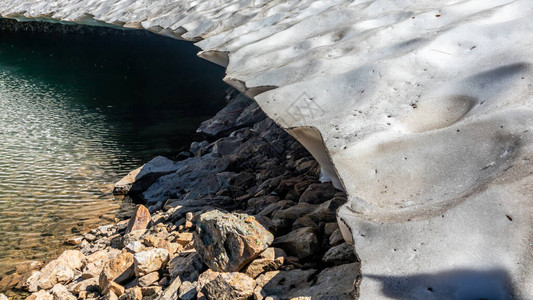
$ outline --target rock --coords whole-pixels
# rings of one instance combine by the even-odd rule
[[[293,231],[286,235],[279,237],[275,239],[273,245],[281,248],[291,255],[293,255],[299,258],[305,258],[314,255],[319,250],[319,246],[318,241],[316,234],[316,229],[309,227],[305,227]]]
[[[196,281],[194,282],[184,281],[186,282],[182,282],[182,284],[179,289],[179,299],[182,300],[191,300],[196,299],[197,293],[197,287],[198,283]]]
[[[357,261],[357,258],[354,247],[352,245],[345,243],[338,245],[331,248],[323,255],[322,261],[326,263],[331,263],[337,265],[355,262]]]
[[[5,275],[0,282],[0,291],[7,291],[11,289],[15,288],[18,286],[22,286],[22,282],[23,276],[16,273],[14,273],[9,275]]]
[[[196,251],[191,252],[183,252],[179,255],[173,258],[169,263],[169,271],[171,278],[179,277],[183,282],[188,281],[193,282],[197,280],[199,275],[204,269],[203,264],[200,257]]]
[[[275,203],[273,203],[265,207],[259,214],[260,215],[269,216],[274,214],[280,210],[296,205],[297,204],[293,201],[289,200],[282,200]]]
[[[138,230],[142,230],[147,229],[151,221],[151,217],[150,213],[146,207],[142,205],[139,205],[136,210],[133,216],[131,217],[125,232],[125,234],[127,234],[133,231]]]
[[[147,287],[142,287],[141,290],[143,297],[149,297],[149,299],[151,299],[158,298],[163,292],[162,287],[158,286],[149,286]]]
[[[184,232],[182,233],[181,233],[175,238],[174,242],[178,243],[183,246],[187,246],[193,239],[193,235],[192,233]]]
[[[143,295],[142,294],[141,288],[137,287],[132,287],[134,288],[127,289],[122,296],[119,297],[119,300],[142,300]]]
[[[293,221],[305,215],[309,214],[315,210],[316,208],[317,210],[318,205],[311,204],[305,203],[300,203],[296,205],[282,210],[280,210],[273,214],[275,218],[291,220]]]
[[[324,225],[324,229],[323,231],[325,236],[329,237],[330,236],[334,233],[335,230],[339,229],[337,222],[329,222],[331,223],[327,223]]]
[[[26,261],[17,265],[16,268],[15,273],[22,275],[23,275],[30,272],[34,270],[39,270],[42,266],[43,265],[42,261]]]
[[[269,271],[277,270],[283,265],[286,254],[282,249],[269,247],[265,251],[261,253],[259,257],[255,259],[243,269],[244,273],[252,278],[256,278],[262,273]]]
[[[101,250],[89,255],[84,258],[84,264],[85,266],[82,271],[82,278],[86,279],[89,278],[96,277],[98,278],[102,271],[108,261],[118,256],[121,252],[120,250],[111,248],[105,250]]]
[[[197,130],[197,133],[200,133],[208,137],[213,137],[211,138],[219,137],[232,131],[238,128],[235,124],[236,121],[239,116],[244,110],[247,106],[248,107],[253,101],[242,95],[240,93],[237,97],[221,110],[212,118],[203,122]]]
[[[178,299],[179,293],[179,289],[182,283],[179,277],[176,277],[172,282],[164,291],[162,295],[160,300],[174,300]]]
[[[280,296],[284,299],[290,299],[289,295],[293,295],[292,291],[296,289],[305,288],[311,286],[310,277],[317,271],[313,269],[306,270],[296,269],[295,270],[285,271],[274,271],[268,272],[259,276],[256,281],[257,285],[255,292],[263,297],[272,296]]]
[[[157,156],[142,166],[132,171],[119,181],[115,185],[113,193],[117,195],[124,195],[130,193],[137,193],[144,190],[154,183],[159,177],[176,171],[178,167],[177,163],[162,156]]]
[[[69,285],[69,291],[73,293],[74,294],[80,294],[80,292],[85,291],[100,291],[99,280],[99,278],[95,277],[94,277]]]
[[[140,241],[144,235],[145,235],[147,230],[145,229],[141,230],[135,230],[129,233],[125,234],[124,235],[122,238],[122,242],[121,244],[125,246],[133,242]]]
[[[331,246],[335,246],[340,244],[344,242],[344,239],[340,230],[341,229],[336,229],[331,235],[329,239],[329,242]]]
[[[25,299],[27,300],[55,300],[53,296],[49,293],[44,290],[40,290],[40,291],[34,293]]]
[[[147,287],[155,283],[159,280],[159,273],[157,272],[153,272],[139,278],[138,281],[138,286],[141,287]]]
[[[84,255],[79,250],[66,250],[56,259],[52,261],[42,268],[40,272],[35,273],[25,282],[31,288],[30,291],[35,291],[36,288],[45,289],[50,289],[58,283],[67,283],[74,279],[75,275],[75,271],[82,268]]]
[[[134,276],[134,255],[128,252],[124,251],[119,255],[107,262],[102,271],[99,277],[99,284],[102,294],[106,294],[110,287],[113,282],[120,283],[125,282]]]
[[[237,272],[225,273],[216,273],[213,279],[208,281],[201,289],[202,294],[209,300],[247,300],[252,296],[256,283],[252,278],[242,273]],[[207,275],[211,278],[213,274]]]
[[[54,300],[76,300],[77,298],[68,291],[66,287],[60,284],[56,284],[52,289],[51,291]]]
[[[294,230],[305,227],[311,227],[317,229],[318,229],[318,225],[308,216],[304,216],[299,218],[293,223],[292,229]]]
[[[118,297],[113,291],[109,291],[105,296],[104,300],[118,300]]]
[[[297,290],[286,296],[311,295],[319,299],[330,299],[349,300],[356,299],[357,294],[356,285],[356,281],[359,280],[360,274],[360,263],[352,263],[350,264],[345,264],[326,269],[320,272],[317,277],[315,283],[311,286],[298,287]]]
[[[270,195],[266,196],[262,196],[257,198],[252,198],[248,200],[248,207],[247,212],[251,214],[255,214],[260,212],[270,205],[279,201],[279,197]]]
[[[121,285],[113,281],[111,281],[107,287],[107,291],[108,291],[114,294],[118,297],[119,297],[124,294],[125,290],[125,288]]]
[[[140,252],[134,254],[134,267],[136,276],[143,276],[149,273],[160,270],[161,268],[165,267],[169,260],[169,254],[168,250],[160,248],[157,248],[149,250]]]
[[[131,253],[136,253],[142,251],[144,248],[143,244],[139,241],[132,241],[134,242],[128,243],[125,247],[125,249]]]
[[[217,271],[238,271],[245,265],[255,258],[271,244],[273,240],[273,235],[269,232],[251,216],[235,213],[231,214],[220,212],[222,211],[214,210],[203,214],[199,217],[194,235],[194,245],[203,262],[211,269]]]
[[[2,293],[0,293],[0,300],[9,300],[7,296]]]

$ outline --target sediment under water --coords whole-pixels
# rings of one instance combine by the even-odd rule
[[[210,117],[224,105],[223,69],[195,57],[198,49],[191,44],[162,37],[143,31],[124,31],[104,29],[78,30],[50,30],[49,24],[46,32],[34,29],[24,32],[0,31],[0,233],[0,277],[17,263],[27,259],[44,259],[58,255],[65,248],[64,240],[94,226],[102,225],[119,214],[121,203],[125,212],[129,206],[110,194],[114,183],[131,170],[159,154],[172,154],[189,145],[200,122]]]

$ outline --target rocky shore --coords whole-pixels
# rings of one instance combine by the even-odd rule
[[[346,200],[346,195],[327,182],[320,182],[320,166],[301,145],[265,115],[256,103],[239,94],[234,93],[229,104],[214,117],[204,122],[198,130],[207,140],[192,143],[189,151],[181,152],[174,160],[158,156],[116,183],[115,194],[127,194],[143,200],[129,220],[98,227],[79,237],[68,241],[76,247],[65,252],[61,256],[45,265],[38,261],[27,261],[0,280],[0,289],[12,293],[28,293],[30,299],[350,299],[356,298],[360,264],[353,247],[344,241],[337,225],[336,211]],[[0,293],[0,300],[8,298]]]

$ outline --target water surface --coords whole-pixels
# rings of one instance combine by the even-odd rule
[[[113,184],[128,172],[160,153],[170,155],[191,144],[195,130],[201,121],[210,117],[223,106],[224,85],[221,80],[224,70],[196,57],[198,49],[191,44],[138,31],[106,31],[98,31],[62,33],[52,32],[0,32],[0,277],[18,262],[27,259],[46,259],[54,256],[64,249],[64,240],[92,227],[104,224],[116,217],[122,202],[110,194]]]

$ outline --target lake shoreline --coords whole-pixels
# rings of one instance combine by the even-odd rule
[[[73,297],[84,299],[142,299],[179,299],[194,299],[203,295],[209,298],[240,294],[241,299],[266,297],[305,296],[319,294],[349,299],[356,297],[359,263],[352,246],[344,243],[336,221],[336,209],[346,202],[346,195],[328,183],[320,183],[320,166],[303,147],[265,115],[255,102],[235,92],[230,103],[213,118],[202,123],[197,132],[208,138],[201,142],[193,142],[189,150],[180,153],[178,161],[157,157],[129,175],[115,185],[115,193],[132,195],[144,198],[146,207],[141,205],[131,219],[94,228],[84,235],[69,240],[76,250],[69,250],[43,267],[41,262],[26,262],[0,281],[0,288],[17,288],[8,294],[12,296],[22,291],[34,293],[28,299],[45,299],[50,296]],[[226,218],[235,219],[232,223],[239,222],[242,213],[252,219],[245,221],[263,229],[249,232],[223,223]],[[247,248],[247,238],[267,240],[252,253],[240,253],[237,257],[246,257],[246,262],[230,255]],[[231,285],[225,289],[207,284],[206,278],[220,280],[222,285],[237,279],[247,283],[247,287]],[[230,245],[225,250],[215,249],[202,243],[205,233],[219,243]],[[242,237],[229,241],[215,232],[219,226],[229,226],[225,230],[228,237],[235,235]],[[330,279],[344,283],[334,287],[325,287]],[[293,282],[292,286],[283,286],[286,280]],[[223,267],[211,261],[224,261]],[[218,215],[206,220],[213,211]]]

